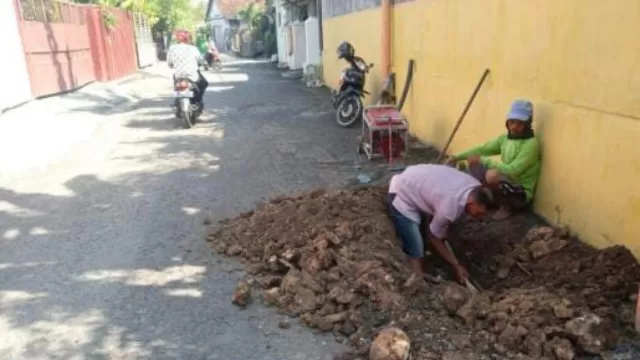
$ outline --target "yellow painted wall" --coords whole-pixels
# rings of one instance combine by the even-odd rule
[[[598,246],[624,244],[640,257],[640,47],[637,39],[640,32],[640,0],[603,1],[599,0],[538,0],[516,1],[494,0],[418,0],[394,7],[392,11],[392,65],[399,81],[398,92],[403,87],[408,59],[415,59],[416,63],[413,85],[403,112],[409,117],[412,133],[441,148],[444,144],[485,67],[492,70],[452,145],[451,152],[456,152],[494,137],[505,131],[504,122],[511,101],[519,97],[533,101],[536,129],[543,145],[543,168],[535,203],[535,210],[550,221],[567,224],[589,242]],[[380,24],[380,9],[375,9],[325,21],[325,49],[331,49],[338,34],[357,34],[366,22]],[[370,61],[379,61],[380,36],[376,34],[359,34],[358,45],[367,50]],[[331,75],[335,67],[325,55],[325,67]],[[341,24],[338,30],[326,24]]]
[[[349,65],[346,61],[337,59],[337,46],[343,41],[349,41],[356,50],[356,54],[369,63],[374,62],[374,67],[367,76],[366,90],[372,93],[365,98],[365,103],[370,104],[376,100],[376,94],[380,91],[383,81],[380,74],[380,63],[381,43],[379,30],[381,26],[381,18],[379,9],[376,8],[336,17],[323,21],[323,40],[324,44],[323,59],[323,75],[325,83],[332,88],[337,88],[340,72]]]

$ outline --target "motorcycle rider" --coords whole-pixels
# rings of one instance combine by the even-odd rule
[[[174,70],[173,79],[174,81],[179,78],[185,78],[190,80],[197,86],[198,90],[194,97],[195,102],[199,104],[201,108],[204,108],[203,99],[205,91],[209,84],[205,77],[200,73],[199,68],[200,53],[197,47],[190,43],[190,33],[185,30],[178,30],[175,34],[177,44],[172,45],[168,51],[167,56],[168,65]]]
[[[219,54],[214,41],[210,36],[207,36],[208,53],[207,54],[207,61],[210,67],[213,67],[214,62],[219,61]]]

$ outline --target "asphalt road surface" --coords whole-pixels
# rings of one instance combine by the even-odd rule
[[[359,129],[346,130],[334,126],[328,90],[305,88],[301,82],[283,78],[272,65],[253,61],[228,62],[221,73],[207,75],[212,83],[205,97],[207,112],[195,129],[181,129],[171,110],[170,74],[163,63],[145,71],[144,76],[108,86],[93,85],[71,94],[34,102],[0,116],[0,359],[30,360],[35,359],[241,359],[245,360],[328,359],[342,347],[330,337],[319,336],[296,325],[286,331],[277,327],[282,315],[257,303],[240,311],[230,301],[236,283],[243,275],[242,265],[214,255],[204,241],[204,222],[220,220],[249,208],[263,198],[318,186],[340,186],[357,175],[354,138]]]

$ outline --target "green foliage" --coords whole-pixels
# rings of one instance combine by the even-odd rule
[[[264,9],[260,6],[254,3],[251,3],[239,10],[237,14],[238,18],[243,21],[252,29],[259,29],[262,25],[264,21],[266,14]]]
[[[178,28],[195,31],[197,25],[203,23],[205,16],[205,0],[202,0],[196,4],[191,0],[72,0],[77,3],[88,3],[119,8],[141,13],[147,16],[156,33],[165,33]]]
[[[105,10],[101,12],[102,19],[104,24],[107,29],[107,30],[111,30],[115,28],[117,24],[117,19],[114,14],[110,11],[109,10]]]

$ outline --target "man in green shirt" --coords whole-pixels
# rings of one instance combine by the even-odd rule
[[[198,33],[196,40],[196,45],[202,55],[205,56],[208,52],[208,43],[206,37],[202,33]]]
[[[540,145],[532,130],[533,108],[531,102],[524,100],[517,100],[512,103],[511,109],[507,117],[506,125],[508,132],[486,143],[450,157],[447,162],[452,165],[462,160],[467,160],[469,173],[493,189],[500,208],[493,218],[497,220],[507,219],[514,211],[525,209],[530,203],[534,195],[541,168],[541,158]],[[491,156],[500,154],[501,160],[496,162]]]

